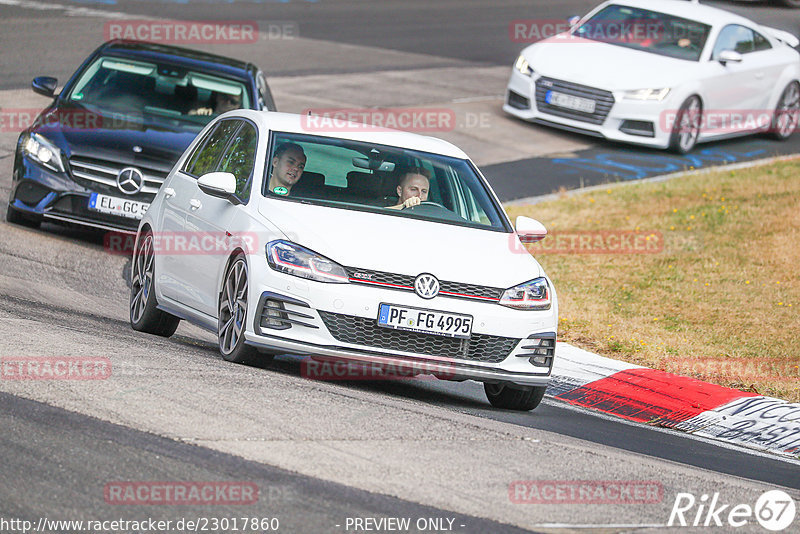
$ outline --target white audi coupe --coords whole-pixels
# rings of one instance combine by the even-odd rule
[[[688,153],[697,143],[749,134],[765,132],[778,139],[787,139],[797,130],[800,113],[800,55],[796,49],[798,39],[787,32],[760,25],[739,15],[698,3],[674,0],[610,0],[598,6],[581,20],[573,20],[571,29],[551,36],[543,30],[554,26],[546,21],[517,21],[510,26],[513,39],[530,42],[546,36],[523,50],[512,69],[502,109],[520,119],[598,137]]]

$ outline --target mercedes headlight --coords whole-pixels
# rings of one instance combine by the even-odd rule
[[[528,62],[522,54],[517,59],[514,65],[515,69],[524,75],[529,76],[534,72],[530,66]]]
[[[34,133],[29,135],[22,145],[23,153],[28,157],[43,166],[54,171],[61,172],[65,172],[61,156],[61,150],[40,134]]]
[[[656,89],[652,88],[646,88],[648,89],[643,89],[628,91],[624,94],[626,99],[649,101],[662,101],[669,93],[671,88],[660,88]]]
[[[548,282],[543,276],[508,289],[503,294],[500,300],[499,304],[516,309],[527,310],[546,310],[550,308],[552,303],[552,297]]]
[[[349,283],[349,278],[346,271],[342,266],[299,245],[283,240],[270,241],[266,246],[266,257],[271,268],[277,271],[299,277],[327,283]]]

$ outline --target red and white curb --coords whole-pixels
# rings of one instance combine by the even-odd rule
[[[691,378],[614,360],[559,342],[557,348],[548,395],[571,404],[614,415],[632,421],[679,430],[699,436],[760,450],[796,459],[800,457],[800,404],[794,404],[778,399],[716,385]]]

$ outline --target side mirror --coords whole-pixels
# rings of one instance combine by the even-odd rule
[[[532,243],[540,241],[546,237],[547,231],[543,224],[536,220],[525,216],[517,216],[515,223],[515,228],[521,242],[524,243]]]
[[[222,172],[212,172],[203,175],[198,180],[198,187],[205,193],[211,196],[235,201],[234,195],[237,186],[235,177],[232,173]]]
[[[720,52],[718,57],[718,61],[724,65],[729,62],[740,63],[743,59],[742,55],[736,51],[730,50],[724,50]]]
[[[35,93],[45,96],[53,97],[58,83],[57,77],[41,76],[33,79],[32,82],[32,88]]]
[[[570,17],[567,20],[567,22],[571,28],[575,27],[580,20],[580,16],[575,15]]]

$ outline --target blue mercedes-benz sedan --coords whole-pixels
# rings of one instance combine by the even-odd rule
[[[105,43],[89,56],[57,94],[58,79],[44,76],[33,79],[32,86],[35,92],[53,98],[52,102],[20,136],[16,148],[11,190],[6,218],[9,222],[37,226],[44,220],[106,230],[135,232],[139,222],[169,171],[194,138],[213,117],[232,109],[276,110],[264,72],[251,63],[178,47],[140,42],[116,40]]]

